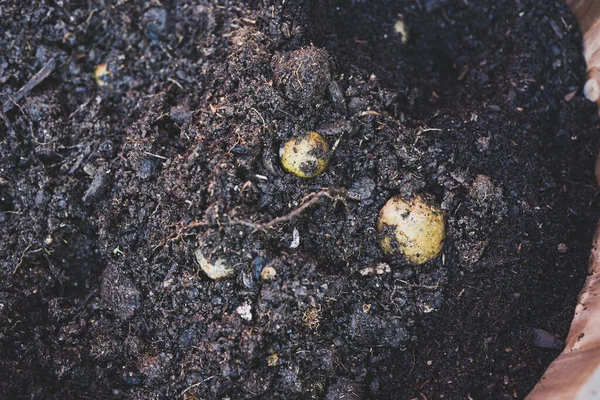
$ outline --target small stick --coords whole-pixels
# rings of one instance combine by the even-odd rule
[[[2,110],[3,113],[6,113],[12,109],[15,104],[27,96],[33,89],[50,75],[54,70],[56,66],[55,58],[52,58],[43,66],[41,70],[36,73],[17,93],[13,99],[4,103]]]
[[[4,122],[7,128],[10,130],[12,129],[12,125],[10,122],[10,121],[2,110],[1,108],[0,111],[0,117]]]
[[[242,225],[258,230],[266,231],[268,229],[273,227],[278,224],[292,220],[296,218],[308,208],[315,204],[321,197],[325,196],[334,199],[340,199],[340,195],[332,195],[332,189],[324,189],[322,190],[308,195],[304,198],[304,202],[298,207],[283,216],[277,217],[267,222],[257,223],[247,220],[234,219],[227,222],[218,222],[223,225]],[[207,221],[193,221],[179,229],[177,234],[168,239],[168,241],[175,241],[186,235],[182,232],[197,227],[201,227],[214,226],[219,224],[205,222]],[[160,247],[160,244],[155,247]]]
[[[331,190],[325,189],[318,192],[305,196],[307,200],[298,207],[287,214],[283,216],[275,218],[270,221],[263,223],[256,223],[246,220],[232,220],[229,224],[237,224],[247,226],[259,230],[265,230],[274,226],[280,223],[289,221],[299,216],[304,210],[313,205],[323,196],[331,197]]]

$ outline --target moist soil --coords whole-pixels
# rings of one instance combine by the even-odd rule
[[[523,399],[560,351],[583,282],[598,205],[593,167],[598,144],[595,105],[584,100],[581,91],[585,69],[577,23],[561,1],[375,0],[138,1],[5,0],[0,3],[0,393],[2,399]],[[441,256],[421,266],[410,265],[399,256],[386,257],[379,248],[376,222],[379,210],[393,195],[425,197],[446,213],[447,238]],[[283,170],[278,155],[282,142],[318,130],[334,150],[324,175],[303,180]],[[226,267],[231,276],[213,280],[200,268],[201,258]]]

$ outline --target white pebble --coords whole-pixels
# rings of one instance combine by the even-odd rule
[[[241,318],[249,322],[253,319],[252,318],[251,305],[248,303],[244,303],[244,304],[236,308],[236,312],[240,315]]]

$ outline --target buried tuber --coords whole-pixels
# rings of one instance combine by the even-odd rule
[[[380,241],[380,248],[388,255],[395,255],[401,252],[409,263],[418,265],[423,264],[437,257],[443,248],[445,234],[444,215],[438,208],[424,201],[421,196],[417,196],[407,201],[398,196],[393,196],[380,211],[377,226],[378,231],[384,233]]]
[[[194,253],[196,260],[202,269],[210,279],[216,280],[230,277],[235,275],[235,270],[231,267],[226,259],[217,257],[213,260],[206,257],[203,248],[197,248]]]
[[[323,173],[328,165],[330,154],[330,147],[327,141],[317,132],[312,131],[300,136],[291,138],[283,144],[280,150],[280,156],[282,165],[284,169],[302,178],[312,178]]]

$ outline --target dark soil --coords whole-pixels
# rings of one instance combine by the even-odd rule
[[[309,399],[485,399],[524,398],[560,350],[535,347],[532,340],[537,328],[565,339],[585,272],[597,207],[593,165],[598,144],[594,105],[585,101],[580,90],[585,69],[575,20],[561,1],[327,0],[259,0],[244,2],[189,0],[140,1],[6,0],[0,2],[0,157],[0,397],[4,399],[248,399],[252,398]],[[377,245],[376,220],[379,208],[394,194],[430,196],[446,211],[448,233],[443,255],[419,268],[384,256]],[[324,175],[302,180],[282,170],[277,154],[283,140],[310,130],[321,132],[335,150]],[[213,281],[201,270],[193,253],[198,249],[236,269],[234,277]],[[400,18],[411,31],[407,39],[393,29]],[[30,90],[18,92],[40,70],[43,75]],[[95,78],[94,70],[105,63],[110,74]],[[278,273],[272,281],[261,279],[267,269]]]

